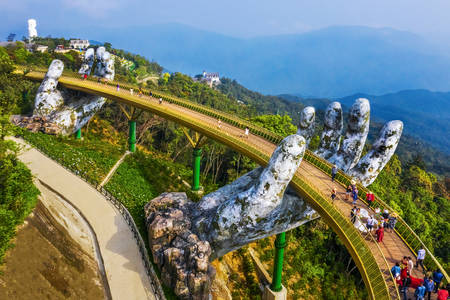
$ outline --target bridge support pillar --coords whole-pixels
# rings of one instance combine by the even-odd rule
[[[279,292],[275,292],[267,285],[264,290],[262,300],[286,300],[287,298],[287,290],[283,285]]]
[[[76,131],[75,135],[77,140],[78,139],[81,139],[82,135],[81,132],[81,128],[80,128]]]
[[[281,232],[283,233],[278,234],[274,243],[276,250],[274,264],[273,276],[272,281],[270,288],[273,292],[278,292],[282,291],[283,287],[281,282],[283,263],[284,249],[286,245],[285,232]]]
[[[135,152],[136,148],[136,121],[132,120],[130,120],[129,123],[129,137],[128,144],[130,153],[131,152]]]
[[[200,189],[200,168],[202,149],[200,148],[194,148],[193,151],[193,178],[192,191],[199,191]]]

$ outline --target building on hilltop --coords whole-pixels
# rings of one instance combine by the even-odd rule
[[[88,48],[90,44],[88,40],[73,39],[71,40],[70,41],[70,48],[75,49],[81,49],[83,50]]]
[[[219,74],[218,72],[209,72],[203,71],[202,76],[197,78],[198,81],[207,83],[210,87],[211,87],[221,84]]]
[[[70,49],[66,49],[65,50],[64,45],[57,45],[54,51],[56,53],[66,53],[70,51],[72,50]]]
[[[44,45],[37,45],[35,49],[35,51],[43,53],[48,51],[48,46]]]

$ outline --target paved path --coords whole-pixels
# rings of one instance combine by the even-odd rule
[[[121,215],[104,197],[88,184],[33,148],[27,147],[19,155],[20,160],[24,162],[35,176],[41,181],[62,195],[81,211],[96,233],[110,288],[113,299],[131,300],[136,299],[155,299],[137,246],[132,233]],[[17,143],[24,144],[22,140],[14,139]]]
[[[100,183],[100,187],[102,187],[106,185],[112,177],[122,162],[123,162],[127,155],[131,153],[132,152],[126,151],[116,163],[111,169],[106,176],[102,182]]]

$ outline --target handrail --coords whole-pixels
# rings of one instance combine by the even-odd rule
[[[161,96],[167,101],[213,117],[218,117],[228,123],[237,127],[242,128],[245,121],[236,117],[230,118],[224,113],[204,106],[200,104],[161,94],[156,92],[152,95],[157,97]],[[400,217],[398,224],[404,225],[409,234],[407,239],[414,238],[414,241],[419,241],[419,246],[423,246],[428,253],[430,258],[438,268],[440,268],[448,282],[448,275],[433,255],[409,226]],[[305,159],[329,175],[329,170],[332,168],[330,163],[307,150],[305,153]],[[271,142],[278,143],[283,137],[272,133],[268,134],[262,129],[255,125],[248,126],[253,133]],[[162,114],[173,120],[177,119],[181,124],[188,125],[195,130],[203,133],[209,129],[203,127],[192,119],[181,122],[181,116],[175,116],[168,114]],[[230,143],[235,145],[233,148],[250,157],[253,157],[256,162],[264,165],[264,159],[258,158],[255,152],[251,153],[245,148],[249,145],[238,145],[241,143]],[[349,184],[351,180],[349,176],[341,171],[339,171],[336,178],[339,183],[345,186]],[[137,105],[136,101],[132,102],[131,100],[122,98],[115,96],[114,99],[145,109],[149,109],[144,105]],[[344,228],[336,227],[336,224],[334,228],[339,235],[343,235],[344,240],[348,239],[344,232]],[[317,199],[307,197],[314,208],[325,213],[325,209],[318,209],[314,203]],[[225,135],[220,136],[216,133],[212,135],[220,141],[224,141],[227,144]],[[397,229],[397,234],[402,238],[414,253],[414,249],[402,235]],[[377,197],[376,202],[393,211],[390,207]],[[301,193],[307,195],[305,183],[301,189]],[[367,191],[367,189],[358,183],[358,187],[363,191]],[[346,244],[348,249],[350,248],[354,249],[352,243]],[[150,95],[149,90],[143,90],[143,94]],[[331,219],[337,224],[335,219],[327,213],[329,219]],[[334,211],[341,215],[340,210],[331,208]],[[325,199],[320,193],[315,192],[320,198]],[[294,178],[292,181],[295,187],[295,181],[299,180]],[[364,271],[364,266],[359,266],[359,268]],[[107,85],[113,85],[113,82],[108,82]],[[35,78],[43,78],[42,74]],[[131,85],[123,84],[121,85],[128,87]],[[108,97],[113,95],[105,94]],[[356,252],[353,254],[359,256]],[[366,282],[369,287],[370,283]]]
[[[417,250],[423,248],[427,254],[425,258],[425,266],[432,270],[439,269],[443,274],[447,283],[450,283],[450,278],[446,271],[433,254],[410,226],[401,217],[397,212],[397,222],[394,230],[405,243],[412,253],[417,256]],[[305,156],[306,159],[330,176],[331,172],[332,164],[309,151]],[[345,187],[351,184],[352,178],[340,170],[339,171],[335,180]],[[377,196],[376,196],[374,201],[382,210],[387,209],[391,212],[396,212],[392,208]],[[365,195],[369,190],[358,182],[357,183],[358,190],[363,191]],[[359,196],[359,198],[362,202],[367,204],[367,201],[363,197]],[[405,239],[405,233],[409,233],[408,234]],[[413,244],[417,244],[416,246],[412,246]],[[310,157],[306,157],[307,154]]]

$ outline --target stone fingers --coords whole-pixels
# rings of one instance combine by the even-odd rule
[[[114,57],[103,47],[99,47],[96,52],[97,62],[96,70],[95,71],[95,75],[101,77],[105,78],[109,80],[113,80],[114,78],[115,73],[114,68]]]
[[[37,92],[35,100],[35,108],[33,114],[38,116],[45,117],[49,115],[54,109],[60,106],[64,103],[63,98],[61,94],[57,89],[58,81],[64,69],[64,63],[60,60],[53,60],[50,65],[46,74]]]
[[[81,74],[85,74],[90,75],[93,65],[95,59],[94,50],[93,48],[89,48],[85,53],[84,57],[83,58],[83,62],[80,68],[78,73]]]
[[[306,106],[301,113],[300,118],[297,134],[303,136],[306,142],[306,145],[309,145],[309,143],[314,133],[315,127],[315,111],[314,107],[310,106]]]
[[[350,110],[347,131],[341,146],[337,153],[336,153],[329,158],[329,162],[336,164],[338,168],[339,168],[346,172],[354,166],[355,166],[359,159],[366,141],[367,135],[369,130],[370,116],[370,105],[368,100],[364,98],[360,98],[355,101]]]
[[[398,120],[387,122],[380,131],[378,138],[373,145],[371,150],[360,160],[356,166],[349,171],[349,174],[359,179],[364,186],[370,185],[376,178],[380,172],[393,155],[399,142],[403,128],[403,122]]]
[[[318,150],[315,151],[315,153],[325,159],[328,159],[339,150],[341,134],[342,134],[343,124],[342,108],[340,102],[331,102],[328,106],[325,112],[324,123],[324,128],[322,133],[320,142]]]

